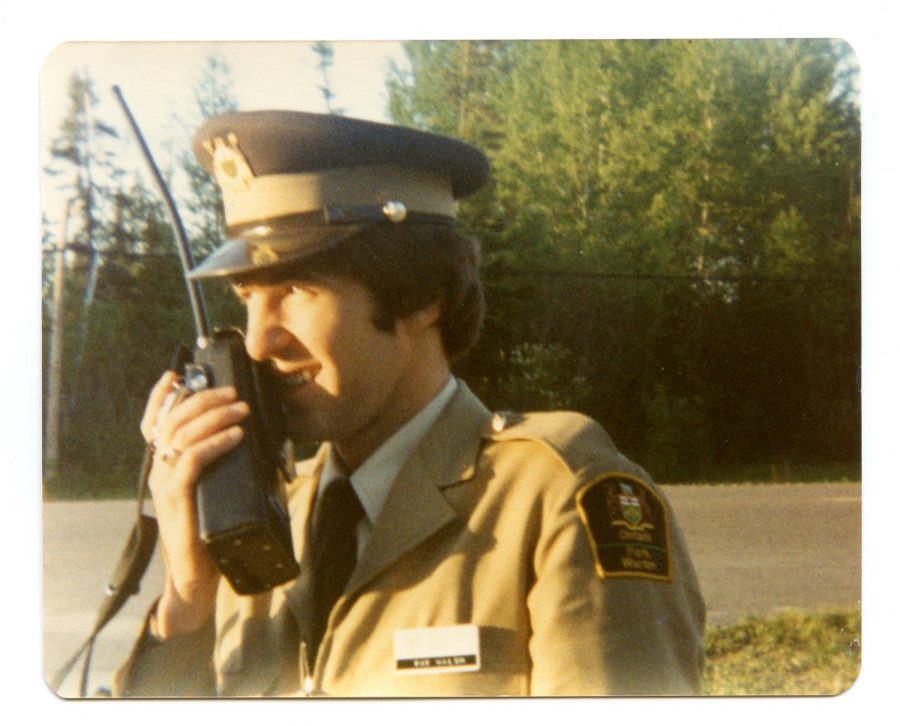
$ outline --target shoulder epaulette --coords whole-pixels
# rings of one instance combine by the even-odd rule
[[[661,496],[647,481],[646,474],[618,452],[605,430],[592,418],[573,412],[520,413],[498,412],[490,421],[484,437],[496,442],[529,440],[539,442],[555,453],[571,472],[587,477],[575,493],[575,505],[591,547],[596,574],[602,578],[630,577],[669,581],[672,577],[671,550],[667,509]]]
[[[484,436],[494,441],[534,440],[542,443],[554,451],[570,470],[578,470],[598,460],[621,457],[610,437],[596,421],[582,414],[568,411],[525,413],[503,411],[494,414]]]

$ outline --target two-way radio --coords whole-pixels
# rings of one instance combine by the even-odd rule
[[[197,504],[200,535],[217,567],[239,595],[264,592],[295,577],[299,571],[293,552],[289,520],[279,494],[282,484],[281,451],[286,440],[281,413],[281,404],[272,381],[274,374],[270,367],[254,362],[247,354],[242,333],[234,328],[210,330],[200,284],[187,276],[194,265],[184,227],[170,192],[159,171],[137,124],[118,86],[113,89],[168,209],[187,287],[197,338],[192,360],[184,364],[181,372],[183,383],[191,394],[212,386],[234,386],[239,398],[249,403],[250,415],[243,425],[244,433],[241,443],[205,469],[197,483]]]
[[[244,435],[239,445],[204,469],[197,483],[196,494],[200,537],[222,574],[238,594],[262,593],[297,576],[299,568],[293,554],[290,522],[279,495],[286,473],[281,458],[286,440],[273,370],[249,359],[241,332],[233,328],[211,330],[200,285],[187,276],[194,264],[184,227],[173,200],[135,120],[118,86],[113,89],[168,209],[186,283],[197,336],[194,352],[182,349],[175,366],[181,375],[182,393],[188,395],[213,386],[233,386],[250,408],[250,417],[243,422]],[[110,581],[94,625],[86,640],[48,683],[57,693],[74,665],[84,657],[78,695],[86,697],[93,649],[98,635],[139,588],[154,551],[159,532],[156,520],[142,511],[153,459],[151,446],[146,447],[139,480],[136,520]]]

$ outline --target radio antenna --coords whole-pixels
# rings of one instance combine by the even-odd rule
[[[168,210],[183,271],[198,340],[208,338],[210,329],[203,296],[199,282],[188,278],[188,273],[195,267],[183,224],[169,190],[160,173],[147,144],[126,102],[119,86],[115,84],[112,89],[123,111],[148,165]]]

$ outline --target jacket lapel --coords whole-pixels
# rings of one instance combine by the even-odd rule
[[[373,579],[408,552],[456,519],[456,513],[442,494],[441,489],[469,479],[474,475],[483,432],[491,417],[490,413],[464,383],[459,382],[459,389],[436,422],[423,437],[402,469],[393,485],[366,547],[345,591],[348,596]],[[327,443],[312,460],[306,461],[287,491],[295,554],[300,565],[300,575],[285,587],[285,596],[302,632],[307,632],[311,606],[312,585],[308,543],[308,526],[320,475],[327,455]]]
[[[460,387],[436,422],[423,437],[402,469],[392,487],[379,518],[375,523],[369,542],[348,585],[346,594],[351,594],[378,575],[408,552],[456,519],[456,513],[442,494],[441,489],[473,477],[481,441],[481,436],[491,414],[461,381]]]

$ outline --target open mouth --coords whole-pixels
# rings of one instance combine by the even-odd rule
[[[281,374],[280,379],[281,385],[286,388],[297,388],[305,386],[315,378],[316,370],[310,368],[306,368],[294,373],[288,374]]]

